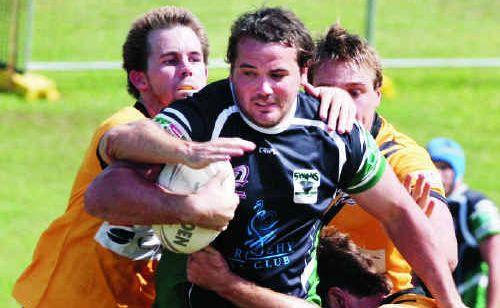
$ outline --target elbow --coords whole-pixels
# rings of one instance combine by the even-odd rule
[[[93,180],[93,181],[87,188],[84,195],[84,207],[87,213],[93,216],[106,220],[113,218],[108,215],[113,212],[113,197],[109,195],[114,193],[112,187],[115,185],[107,185],[107,183],[112,183],[114,175],[107,168],[100,175]]]
[[[123,135],[127,134],[127,129],[126,125],[121,125],[110,129],[102,136],[101,143],[102,148],[106,157],[111,161],[122,159],[119,154],[120,152],[117,147],[120,145],[120,141]]]
[[[96,217],[103,218],[102,212],[107,210],[102,208],[103,202],[100,202],[100,193],[99,184],[94,180],[88,187],[84,195],[84,207],[86,212],[91,215]]]

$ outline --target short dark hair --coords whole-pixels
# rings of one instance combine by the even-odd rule
[[[370,256],[363,253],[359,249],[346,234],[340,233],[333,227],[325,227],[321,233],[318,250],[318,273],[319,279],[318,292],[324,301],[327,301],[328,288],[336,287],[346,290],[350,293],[358,297],[363,297],[384,294],[388,294],[391,289],[391,284],[387,277],[382,273],[377,273],[374,263]]]
[[[334,24],[328,31],[326,35],[317,41],[312,65],[309,70],[309,80],[312,81],[315,71],[323,61],[333,60],[352,63],[360,67],[365,67],[374,72],[373,88],[377,89],[382,86],[383,78],[381,61],[375,49],[370,46],[367,41],[357,35],[351,34],[344,28],[338,24]]]
[[[209,52],[209,43],[204,28],[199,20],[189,11],[185,9],[171,6],[166,6],[151,10],[136,20],[129,31],[122,50],[123,62],[123,67],[127,73],[127,83],[128,92],[139,100],[140,94],[128,78],[128,74],[133,70],[144,72],[147,70],[147,63],[150,51],[150,47],[148,41],[148,36],[150,32],[160,29],[169,29],[178,26],[183,26],[191,28],[200,41],[202,48],[204,62],[207,63]]]
[[[242,38],[251,38],[261,42],[268,43],[274,42],[282,44],[286,46],[297,48],[297,62],[300,68],[308,65],[313,53],[314,45],[311,35],[305,26],[293,12],[278,7],[274,8],[268,8],[264,7],[255,11],[248,12],[239,17],[233,24],[231,30],[231,35],[229,39],[226,60],[231,66],[231,71],[238,55],[237,52],[238,44]]]

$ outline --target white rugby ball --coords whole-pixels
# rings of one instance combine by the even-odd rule
[[[235,180],[233,170],[231,164],[227,161],[213,163],[202,169],[194,169],[182,164],[165,165],[158,178],[158,183],[162,186],[174,192],[185,193],[193,193],[202,187],[220,171],[224,176],[220,184],[222,190],[230,194],[234,193],[235,189]],[[189,254],[204,248],[210,244],[217,236],[221,232],[196,226],[192,224],[174,224],[170,225],[153,225],[154,230],[160,239],[164,247],[174,252],[179,253]],[[216,200],[205,200],[217,207]]]

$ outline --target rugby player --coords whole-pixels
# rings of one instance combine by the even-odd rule
[[[463,301],[468,307],[500,307],[500,218],[497,206],[489,199],[479,192],[470,189],[463,181],[465,173],[465,155],[461,146],[453,140],[445,138],[435,138],[428,143],[427,148],[433,161],[440,172],[448,199],[448,205],[452,213],[458,240],[459,252],[457,268],[454,273],[454,278]]]
[[[120,226],[92,216],[86,213],[83,203],[84,194],[89,184],[110,162],[105,153],[98,151],[98,146],[104,133],[114,126],[154,116],[172,101],[183,98],[200,89],[207,83],[208,42],[202,25],[188,10],[172,7],[162,7],[147,13],[133,23],[123,47],[123,67],[127,73],[128,91],[138,101],[132,106],[123,108],[103,122],[95,132],[74,183],[68,206],[64,214],[57,218],[40,237],[32,261],[14,285],[13,295],[20,304],[25,307],[146,307],[151,305],[154,299],[154,273],[160,253],[159,243],[155,238],[150,227],[135,225]],[[208,213],[198,213],[207,226],[216,227],[226,224],[238,202],[237,198],[231,199],[220,193],[215,185],[208,185],[205,190],[200,191],[198,199],[217,198],[220,202],[220,208],[210,211],[210,215],[224,217],[223,222],[210,222]],[[213,143],[199,144],[199,152],[206,156],[216,155],[227,145],[241,151],[247,143],[219,140],[215,149]],[[194,208],[203,209],[193,200],[175,200],[170,212],[164,211],[162,220],[166,222],[178,219],[176,215],[182,214],[177,208],[190,201]],[[133,197],[127,191],[123,191],[123,198]],[[163,202],[175,199],[165,194]],[[196,161],[197,157],[192,157],[190,161]],[[133,181],[134,177],[129,177],[129,181]],[[225,150],[223,154],[232,153]],[[197,214],[191,210],[190,215]]]
[[[357,106],[357,117],[374,138],[379,149],[402,183],[408,177],[418,178],[420,182],[424,180],[430,184],[432,208],[427,212],[434,231],[433,236],[437,241],[440,248],[445,254],[450,268],[454,269],[457,262],[457,249],[451,216],[447,207],[442,184],[438,173],[426,151],[408,136],[400,132],[376,111],[382,99],[381,88],[383,80],[381,62],[376,52],[364,39],[349,33],[336,23],[317,43],[315,57],[309,75],[310,81],[316,86],[340,87],[349,93]],[[358,246],[377,260],[376,265],[380,273],[384,273],[391,279],[393,292],[411,288],[411,267],[399,252],[382,224],[348,195],[344,194],[337,198],[337,205],[330,214],[340,211],[329,223],[343,233],[347,233]],[[414,190],[414,194],[419,194],[420,190]]]
[[[339,189],[349,193],[367,211],[379,219],[442,306],[461,306],[460,299],[453,284],[447,261],[438,247],[428,220],[398,181],[367,131],[358,123],[347,136],[329,132],[317,116],[318,101],[299,92],[300,85],[307,75],[307,65],[313,51],[313,44],[309,33],[293,13],[277,8],[264,8],[242,15],[233,25],[227,55],[231,68],[230,78],[211,84],[188,100],[175,103],[155,117],[159,126],[150,121],[142,121],[110,130],[107,139],[109,152],[120,153],[120,157],[153,163],[170,163],[172,153],[183,153],[177,147],[179,143],[167,131],[188,140],[205,141],[220,137],[242,137],[255,143],[258,150],[230,160],[236,173],[240,204],[234,218],[213,244],[223,256],[237,275],[254,283],[256,288],[264,288],[314,301],[319,300],[315,291],[317,280],[315,273],[315,241],[320,229],[323,216]],[[185,258],[168,254],[162,258],[157,283],[157,306],[222,306],[230,304],[215,294],[197,286],[182,281],[185,274]],[[94,188],[93,197],[88,199],[95,215],[106,217],[109,208],[101,210],[100,206],[122,208],[130,205],[114,203],[112,194],[105,192],[115,184],[103,177]],[[250,305],[271,305],[264,295]],[[238,292],[234,292],[229,299],[232,304],[241,305]]]

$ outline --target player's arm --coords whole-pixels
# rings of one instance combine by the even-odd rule
[[[430,181],[427,181],[424,174],[419,174],[416,180],[414,180],[415,184],[413,188],[410,186],[414,178],[408,174],[404,181],[404,187],[411,195],[415,201],[429,218],[430,222],[439,245],[447,258],[448,264],[451,270],[454,271],[457,265],[458,261],[457,242],[453,223],[453,219],[447,205],[443,202],[441,198],[431,196],[438,193],[435,192],[431,195],[431,186]]]
[[[107,131],[101,139],[99,146],[99,154],[107,162],[114,160],[128,160],[137,162],[157,164],[174,163],[180,163],[188,165],[195,168],[201,168],[215,161],[226,160],[233,156],[242,156],[244,152],[253,150],[255,146],[253,143],[237,138],[220,138],[216,140],[207,142],[192,142],[180,139],[171,135],[159,125],[151,120],[142,120],[115,127]]]
[[[488,285],[487,294],[487,307],[490,308],[496,307],[500,307],[500,234],[496,234],[488,237],[480,243],[479,247],[481,255],[484,261],[488,264],[489,270]]]
[[[398,249],[432,293],[440,307],[458,307],[462,305],[459,295],[455,287],[447,261],[438,244],[429,221],[400,183],[391,168],[385,168],[379,181],[372,187],[362,192],[352,194],[353,198],[368,212],[381,222]]]
[[[187,271],[188,280],[193,283],[203,288],[214,291],[220,296],[230,301],[235,305],[239,307],[270,307],[319,307],[305,300],[277,292],[257,285],[244,279],[230,271],[228,265],[220,253],[212,247],[208,247],[203,250],[190,255],[188,260]]]
[[[219,230],[226,226],[232,218],[239,200],[235,193],[229,196],[220,190],[218,184],[221,180],[216,177],[196,193],[184,195],[171,192],[156,184],[156,179],[163,165],[143,165],[121,161],[113,163],[96,177],[85,193],[85,209],[92,215],[117,224],[140,224],[144,225],[159,224],[189,223],[213,229]],[[210,206],[206,200],[218,200],[217,207]]]

